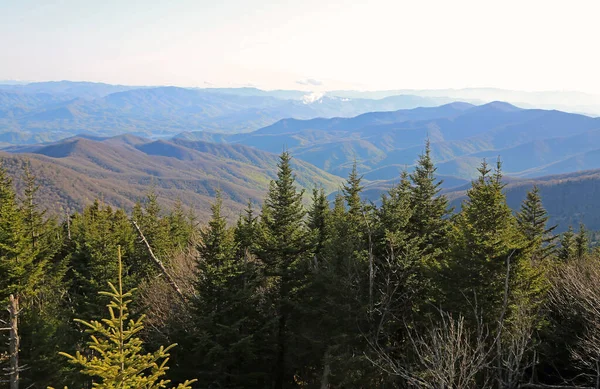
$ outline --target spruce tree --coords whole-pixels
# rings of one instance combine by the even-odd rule
[[[12,181],[5,169],[0,165],[0,303],[5,304],[8,300],[10,294],[21,296],[32,293],[43,274],[43,263],[38,263],[31,244],[31,234],[27,229],[25,217],[18,204]]]
[[[258,314],[255,296],[256,280],[255,265],[238,256],[233,230],[227,227],[226,221],[222,214],[222,198],[218,192],[215,203],[211,207],[212,215],[207,227],[201,234],[198,250],[200,255],[195,286],[195,296],[193,302],[194,311],[196,367],[200,373],[199,380],[203,387],[211,387],[215,385],[226,388],[259,387],[264,386],[266,378],[265,367],[260,365],[261,360],[257,342],[261,338],[258,332]]]
[[[348,209],[349,216],[355,220],[359,220],[362,216],[363,206],[360,194],[364,188],[361,184],[362,178],[358,173],[357,168],[357,162],[354,161],[352,169],[346,181],[343,185],[342,190]]]
[[[22,364],[27,367],[26,373],[21,376],[21,387],[35,385],[45,386],[60,375],[63,369],[63,362],[55,358],[56,348],[68,343],[68,308],[62,298],[68,289],[69,282],[65,277],[69,258],[60,252],[63,236],[63,232],[54,218],[46,215],[46,211],[40,208],[37,194],[39,187],[29,162],[25,162],[22,179],[24,186],[23,195],[20,202],[20,207],[23,217],[25,239],[27,250],[40,274],[32,288],[32,292],[26,294],[20,302],[21,313],[19,331],[21,337],[19,358]]]
[[[118,276],[118,264],[114,255],[120,245],[123,257],[125,273],[124,283],[129,286],[137,284],[146,273],[137,262],[133,262],[134,244],[137,238],[127,214],[122,210],[113,210],[111,206],[102,205],[97,199],[93,204],[85,208],[82,213],[75,213],[71,219],[71,239],[68,243],[70,254],[70,267],[68,276],[71,281],[70,292],[73,305],[72,309],[78,317],[88,320],[101,314],[100,310],[104,303],[102,295],[98,295],[96,291],[108,282],[114,282]]]
[[[236,244],[238,258],[246,260],[255,252],[257,242],[258,230],[258,221],[251,202],[249,200],[243,214],[239,216],[234,232],[234,236]]]
[[[566,261],[577,257],[576,236],[573,230],[573,226],[569,226],[568,230],[561,235],[560,240],[560,247],[558,251],[558,256],[562,261]]]
[[[273,388],[280,389],[294,385],[294,378],[299,362],[292,353],[291,345],[296,343],[297,331],[290,327],[295,323],[293,315],[301,304],[297,299],[298,289],[305,285],[308,272],[309,255],[308,232],[304,218],[306,213],[302,203],[303,192],[297,190],[290,162],[292,158],[288,152],[282,152],[278,166],[277,179],[271,182],[264,205],[261,220],[261,228],[258,251],[259,258],[264,262],[269,285],[271,285],[270,298],[275,314],[273,326],[275,341],[273,372]]]
[[[171,255],[178,246],[178,241],[170,237],[171,228],[169,217],[161,217],[162,210],[158,202],[158,197],[153,187],[148,193],[143,203],[137,202],[132,213],[132,218],[138,225],[152,249],[153,253],[162,261],[166,263]],[[157,269],[150,257],[146,244],[138,237],[135,241],[135,250],[132,256],[132,261],[140,280],[157,275]]]
[[[578,232],[575,238],[575,254],[578,259],[583,259],[588,255],[589,251],[589,236],[584,224],[580,223]]]
[[[390,355],[402,355],[406,350],[402,350],[402,344],[407,343],[406,325],[416,323],[421,310],[428,303],[427,298],[430,293],[424,259],[428,255],[423,252],[423,237],[413,235],[411,222],[414,211],[412,207],[412,189],[407,172],[403,172],[400,183],[391,188],[386,195],[382,196],[381,206],[378,211],[378,225],[376,255],[376,301],[373,321],[377,324],[370,335],[372,343],[389,350]]]
[[[409,227],[414,237],[420,237],[422,241],[421,246],[425,255],[430,255],[435,260],[439,259],[442,253],[448,247],[448,235],[450,226],[448,218],[451,211],[445,196],[440,194],[443,181],[437,180],[435,174],[436,168],[431,157],[431,148],[429,139],[427,139],[424,153],[420,155],[414,172],[409,176],[412,184],[411,197],[411,203],[412,212]]]
[[[520,229],[523,234],[532,253],[533,260],[542,260],[553,254],[555,250],[555,242],[558,237],[552,233],[558,225],[547,226],[549,217],[542,203],[538,187],[534,185],[533,189],[527,193],[527,197],[522,203],[520,211],[517,215],[517,221]]]
[[[122,267],[121,257],[119,248],[117,265],[118,269],[118,280],[116,286],[109,282],[110,291],[99,293],[111,299],[108,305],[109,317],[99,321],[95,320],[87,321],[76,319],[82,326],[86,327],[91,339],[87,344],[88,352],[77,351],[75,355],[61,352],[73,365],[79,368],[82,374],[92,377],[93,381],[92,387],[100,389],[161,389],[169,387],[170,380],[164,379],[168,369],[169,352],[176,344],[161,348],[154,352],[143,354],[143,341],[138,337],[143,328],[144,315],[136,320],[130,318],[129,305],[132,300],[134,290],[123,292]],[[189,389],[196,380],[187,380],[184,383],[177,385],[176,389]]]
[[[309,210],[308,211],[308,227],[312,232],[314,243],[313,251],[317,258],[317,259],[321,256],[324,245],[327,238],[326,231],[326,223],[329,212],[329,205],[323,189],[318,189],[314,188],[312,195],[312,202]]]
[[[21,351],[20,343],[21,339],[20,333],[22,329],[22,315],[24,311],[28,312],[32,301],[38,294],[44,278],[48,258],[42,254],[45,249],[42,244],[36,245],[38,228],[33,226],[39,221],[35,216],[37,211],[32,204],[28,210],[19,206],[12,181],[4,167],[0,164],[0,306],[9,311],[9,318],[5,322],[10,323],[8,330],[9,334],[7,355],[10,362],[6,372],[11,389],[19,387],[21,379],[20,374],[23,365],[19,363]],[[33,191],[29,194],[33,203]]]
[[[500,161],[493,173],[484,160],[479,170],[480,176],[472,184],[472,188],[467,191],[467,200],[463,203],[462,210],[456,220],[456,233],[453,253],[450,265],[451,269],[450,284],[444,285],[450,293],[448,304],[467,318],[473,318],[472,306],[476,303],[481,312],[485,323],[494,328],[503,308],[507,262],[510,261],[509,294],[511,304],[515,302],[515,298],[533,299],[539,294],[542,287],[539,275],[531,267],[530,261],[523,254],[524,247],[523,239],[511,210],[506,203],[503,187]]]

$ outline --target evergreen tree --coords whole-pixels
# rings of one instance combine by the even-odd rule
[[[352,169],[347,180],[343,185],[342,190],[347,205],[350,218],[356,220],[360,220],[362,218],[363,204],[360,195],[363,189],[361,184],[362,176],[359,176],[357,169],[357,162],[354,161]]]
[[[257,280],[254,263],[248,262],[237,255],[233,231],[227,227],[225,218],[221,215],[222,201],[219,193],[215,202],[212,206],[212,215],[206,230],[202,231],[199,247],[200,258],[198,264],[197,279],[195,287],[196,293],[194,300],[195,346],[200,374],[200,383],[205,387],[217,386],[226,388],[265,387],[267,368],[261,364],[260,347],[257,343],[261,338],[259,331],[257,304],[254,293]]]
[[[467,318],[474,317],[466,297],[473,306],[476,302],[486,324],[495,327],[503,307],[507,261],[510,261],[509,293],[511,305],[515,303],[515,298],[528,299],[534,304],[533,298],[540,293],[542,287],[539,275],[530,267],[530,262],[523,254],[524,247],[523,240],[512,212],[506,203],[502,181],[501,166],[499,161],[494,173],[490,175],[491,171],[485,161],[479,169],[480,175],[473,183],[467,194],[468,199],[464,202],[461,213],[457,216],[454,252],[450,264],[451,269],[450,284],[445,285],[451,296],[447,303]]]
[[[566,261],[577,257],[576,237],[572,227],[573,226],[569,226],[568,230],[561,235],[560,242],[560,248],[558,254],[559,259]]]
[[[170,218],[161,216],[162,209],[158,203],[158,197],[153,187],[147,195],[143,204],[138,202],[135,206],[132,214],[132,218],[138,225],[152,249],[153,253],[162,261],[167,263],[168,259],[177,247],[178,241],[170,237],[171,228],[170,223]],[[142,279],[157,275],[157,270],[151,258],[145,243],[138,237],[135,241],[135,250],[132,259],[137,275]]]
[[[258,225],[257,218],[254,214],[254,210],[250,201],[249,200],[247,206],[243,214],[238,219],[234,233],[235,240],[238,250],[237,257],[246,260],[251,254],[255,252],[258,233]]]
[[[68,311],[61,297],[65,295],[69,283],[65,276],[69,259],[60,253],[63,236],[56,220],[52,217],[47,217],[46,212],[39,207],[37,194],[39,187],[36,182],[36,178],[31,169],[30,163],[26,162],[23,169],[24,192],[20,207],[23,216],[25,240],[28,252],[40,272],[39,278],[32,287],[32,293],[28,293],[21,301],[21,318],[19,328],[21,340],[19,357],[22,364],[27,367],[27,373],[21,376],[21,386],[37,385],[44,387],[61,374],[63,369],[63,363],[55,358],[57,348],[68,343],[68,322],[65,318]]]
[[[412,213],[409,226],[413,236],[421,238],[421,245],[424,254],[432,256],[433,261],[439,259],[442,253],[448,247],[448,236],[450,225],[448,219],[450,211],[446,197],[440,194],[442,181],[436,180],[435,173],[437,169],[432,160],[430,142],[428,138],[424,154],[420,155],[414,171],[410,176],[412,186],[410,202]]]
[[[63,266],[55,266],[54,258],[60,246],[60,242],[55,223],[51,220],[46,220],[37,205],[35,177],[31,171],[29,164],[24,164],[25,197],[19,202],[14,190],[12,180],[4,168],[0,165],[0,304],[5,308],[12,294],[14,320],[18,326],[20,344],[13,356],[18,356],[21,366],[28,364],[28,377],[22,376],[17,380],[11,373],[11,379],[22,385],[31,383],[31,378],[42,378],[45,374],[53,374],[57,368],[57,364],[49,357],[61,336],[52,338],[45,335],[56,334],[61,322],[51,315],[61,312],[58,308],[62,303],[58,298],[60,291],[64,290],[61,284]]]
[[[180,251],[185,249],[189,246],[193,239],[194,227],[184,209],[182,202],[178,198],[173,208],[169,213],[167,217],[167,223],[169,227],[168,238],[171,242],[171,246],[176,250]]]
[[[314,242],[314,254],[319,258],[322,252],[325,242],[327,238],[326,233],[326,222],[329,212],[329,204],[322,188],[320,190],[315,188],[312,194],[312,203],[308,213],[308,228],[312,231]]]
[[[70,270],[68,276],[71,280],[70,293],[75,314],[88,320],[94,317],[98,317],[100,308],[104,304],[103,297],[95,292],[108,282],[114,282],[118,276],[118,264],[114,255],[120,245],[123,254],[125,273],[124,281],[126,285],[136,285],[145,273],[139,268],[139,264],[132,261],[134,244],[136,236],[127,214],[122,210],[113,210],[110,206],[101,205],[97,199],[92,205],[85,208],[82,213],[74,214],[71,219],[70,262]]]
[[[580,223],[579,230],[575,238],[575,254],[578,259],[583,259],[588,255],[589,251],[589,238],[588,233],[583,223]]]
[[[88,352],[84,353],[77,351],[74,356],[63,352],[59,353],[68,358],[71,363],[81,369],[82,373],[95,379],[92,386],[99,389],[158,389],[167,388],[170,382],[164,378],[168,369],[167,364],[170,351],[176,344],[165,347],[161,347],[153,353],[143,354],[143,342],[138,336],[143,329],[144,315],[136,320],[130,318],[128,306],[133,296],[133,291],[123,292],[121,257],[119,247],[118,264],[118,279],[116,287],[109,281],[110,292],[99,292],[110,299],[108,306],[109,317],[100,321],[87,321],[76,319],[82,326],[86,327],[91,339],[88,343]],[[195,380],[187,380],[183,383],[178,385],[176,389],[188,389]]]
[[[533,260],[542,260],[553,254],[555,250],[554,243],[558,237],[552,233],[556,229],[557,225],[547,227],[547,223],[549,218],[546,211],[543,206],[538,187],[534,185],[533,189],[527,193],[526,199],[522,203],[520,212],[517,215],[517,221],[520,229],[523,234],[532,253]]]
[[[42,278],[44,268],[43,263],[38,263],[39,258],[34,254],[32,245],[30,243],[32,234],[28,233],[24,215],[19,206],[11,179],[4,168],[0,165],[0,287],[0,303],[5,304],[8,300],[10,294],[23,297],[25,295],[33,293],[35,287]]]
[[[274,332],[275,342],[273,373],[273,389],[280,389],[292,386],[297,368],[301,362],[292,353],[291,344],[296,343],[297,332],[290,327],[295,323],[294,315],[301,304],[297,300],[298,289],[305,285],[308,272],[307,265],[309,261],[308,231],[304,222],[305,212],[302,202],[303,192],[296,189],[294,176],[290,165],[291,157],[288,152],[282,152],[278,166],[277,180],[272,181],[266,198],[261,219],[261,234],[258,250],[259,257],[265,264],[265,269],[271,289],[270,294],[271,304],[275,312]]]

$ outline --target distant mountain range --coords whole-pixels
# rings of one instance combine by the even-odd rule
[[[94,138],[76,137],[49,144],[12,147],[0,153],[4,166],[17,178],[26,160],[30,161],[33,171],[38,177],[42,202],[50,207],[53,212],[62,209],[79,209],[98,197],[109,204],[131,209],[136,199],[142,199],[152,186],[165,206],[171,206],[178,199],[188,206],[192,206],[200,216],[206,216],[217,189],[222,192],[231,217],[235,217],[249,200],[259,206],[271,180],[275,178],[278,156],[242,145],[220,145],[197,141],[173,140],[152,140],[129,135],[108,138]],[[296,159],[293,165],[299,185],[309,190],[316,186],[322,187],[329,192],[337,189],[343,180]]]
[[[171,207],[178,200],[195,211],[200,218],[208,217],[209,206],[218,189],[224,194],[227,217],[233,222],[249,200],[259,207],[271,179],[275,177],[278,155],[242,145],[218,144],[180,139],[166,140],[152,140],[129,135],[108,138],[75,137],[49,144],[12,147],[0,153],[4,165],[12,175],[18,178],[26,161],[29,161],[40,185],[40,200],[54,215],[79,209],[98,198],[108,204],[131,209],[135,201],[144,197],[152,186],[164,207]],[[540,187],[542,198],[551,218],[550,222],[559,224],[560,232],[583,221],[590,229],[600,230],[600,210],[597,205],[600,194],[600,169],[528,179],[506,177],[506,192],[509,205],[514,209],[518,209],[528,190],[535,184]],[[329,194],[338,191],[343,179],[325,172],[305,162],[295,159],[293,164],[299,185],[309,191],[315,187],[323,187]],[[455,207],[459,208],[470,185],[470,181],[441,176],[445,180],[444,193]],[[393,182],[366,181],[365,197],[376,202]],[[22,190],[22,180],[16,179],[18,186]],[[309,193],[305,193],[305,200],[309,200]]]
[[[111,136],[126,133],[151,137],[167,136],[186,131],[208,130],[228,133],[252,131],[271,124],[281,119],[292,117],[303,119],[318,117],[352,116],[371,111],[385,111],[422,106],[434,106],[452,101],[451,99],[413,96],[392,96],[377,100],[346,98],[305,93],[301,96],[295,91],[252,92],[244,89],[203,89],[168,87],[139,87],[63,81],[20,85],[0,85],[0,142],[11,144],[33,143],[56,140],[83,133],[104,136]]]
[[[588,169],[600,168],[600,118],[551,110],[522,109],[499,101],[477,106],[466,103],[451,103],[446,105],[389,112],[373,112],[349,118],[315,119],[308,120],[286,119],[251,133],[226,135],[207,132],[179,133],[178,138],[247,145],[267,151],[278,152],[285,146],[298,158],[339,176],[346,176],[355,160],[369,181],[384,181],[396,179],[402,169],[411,169],[428,138],[431,142],[432,155],[441,175],[468,180],[476,175],[476,169],[482,159],[495,159],[499,157],[504,161],[504,169],[507,175],[517,177],[536,177]]]
[[[397,181],[402,170],[411,171],[428,138],[445,193],[458,205],[482,159],[501,159],[508,184],[507,192],[510,205],[516,207],[534,182],[539,184],[553,219],[564,226],[583,219],[592,228],[600,228],[600,212],[594,212],[593,196],[600,191],[600,167],[600,118],[555,110],[523,108],[537,101],[541,107],[567,106],[584,113],[600,104],[596,96],[572,92],[540,92],[530,93],[489,89],[440,90],[405,90],[372,92],[340,91],[321,93],[282,90],[266,91],[253,88],[212,88],[144,87],[63,81],[59,82],[0,84],[0,145],[5,149],[0,154],[10,172],[16,175],[27,158],[41,179],[43,200],[56,208],[78,208],[99,196],[108,203],[128,208],[153,185],[166,204],[171,204],[178,198],[205,214],[216,189],[222,190],[233,215],[248,201],[259,202],[276,172],[277,155],[285,148],[294,155],[299,183],[307,190],[319,185],[331,193],[336,191],[355,161],[365,179],[365,197],[375,200]],[[486,102],[492,96],[518,104],[499,101]]]

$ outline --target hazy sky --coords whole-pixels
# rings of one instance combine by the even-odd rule
[[[367,0],[357,1],[301,0],[289,1],[243,0],[134,1],[128,0],[66,0],[62,1],[0,0],[0,79],[41,80],[84,80],[138,85],[223,86],[253,85],[264,88],[332,89],[353,87],[363,89],[491,87],[526,90],[576,90],[600,93],[599,0],[504,0],[498,1],[476,0]]]

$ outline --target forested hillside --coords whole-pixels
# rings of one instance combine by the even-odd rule
[[[162,210],[153,191],[130,212],[108,206],[100,200],[65,218],[48,217],[40,203],[36,181],[27,165],[21,169],[25,184],[18,197],[5,167],[0,172],[0,299],[10,310],[2,315],[0,359],[12,388],[81,387],[128,388],[140,387],[219,388],[593,388],[599,380],[600,258],[591,248],[584,225],[557,237],[544,208],[538,188],[531,190],[516,216],[506,203],[501,165],[481,164],[459,212],[452,216],[448,199],[442,195],[428,144],[411,174],[404,173],[400,182],[387,192],[378,206],[361,200],[363,181],[355,165],[331,207],[322,188],[306,194],[297,184],[289,152],[281,153],[261,208],[249,205],[236,223],[227,223],[222,212],[226,193],[216,195],[208,222],[202,223],[182,205]]]
[[[393,180],[404,168],[413,168],[425,139],[430,139],[432,158],[437,162],[440,174],[469,180],[477,176],[477,165],[481,159],[502,157],[506,162],[505,170],[509,176],[530,178],[553,174],[567,173],[579,170],[600,168],[598,145],[600,130],[600,119],[566,112],[536,109],[524,109],[499,101],[477,106],[456,102],[436,107],[423,107],[392,112],[371,112],[351,118],[313,119],[309,120],[287,119],[250,133],[226,135],[207,132],[184,133],[178,136],[187,139],[198,139],[217,142],[238,143],[277,153],[284,143],[296,157],[334,174],[347,175],[355,159],[368,180]]]
[[[79,210],[93,202],[95,198],[100,198],[107,204],[131,210],[136,200],[143,198],[151,186],[158,195],[161,205],[171,208],[178,200],[187,206],[193,205],[204,221],[208,218],[211,202],[218,188],[226,199],[224,205],[229,216],[235,218],[243,209],[249,200],[258,205],[276,171],[277,155],[241,145],[226,145],[195,141],[173,140],[153,140],[127,135],[109,138],[97,138],[76,137],[53,143],[28,146],[15,146],[0,153],[6,169],[19,185],[18,190],[22,192],[22,181],[19,175],[23,165],[29,160],[32,170],[39,178],[41,186],[39,196],[42,203],[50,207],[53,214]],[[294,164],[299,184],[309,190],[316,185],[323,187],[328,193],[338,188],[343,179],[320,170],[309,164],[296,160]]]

